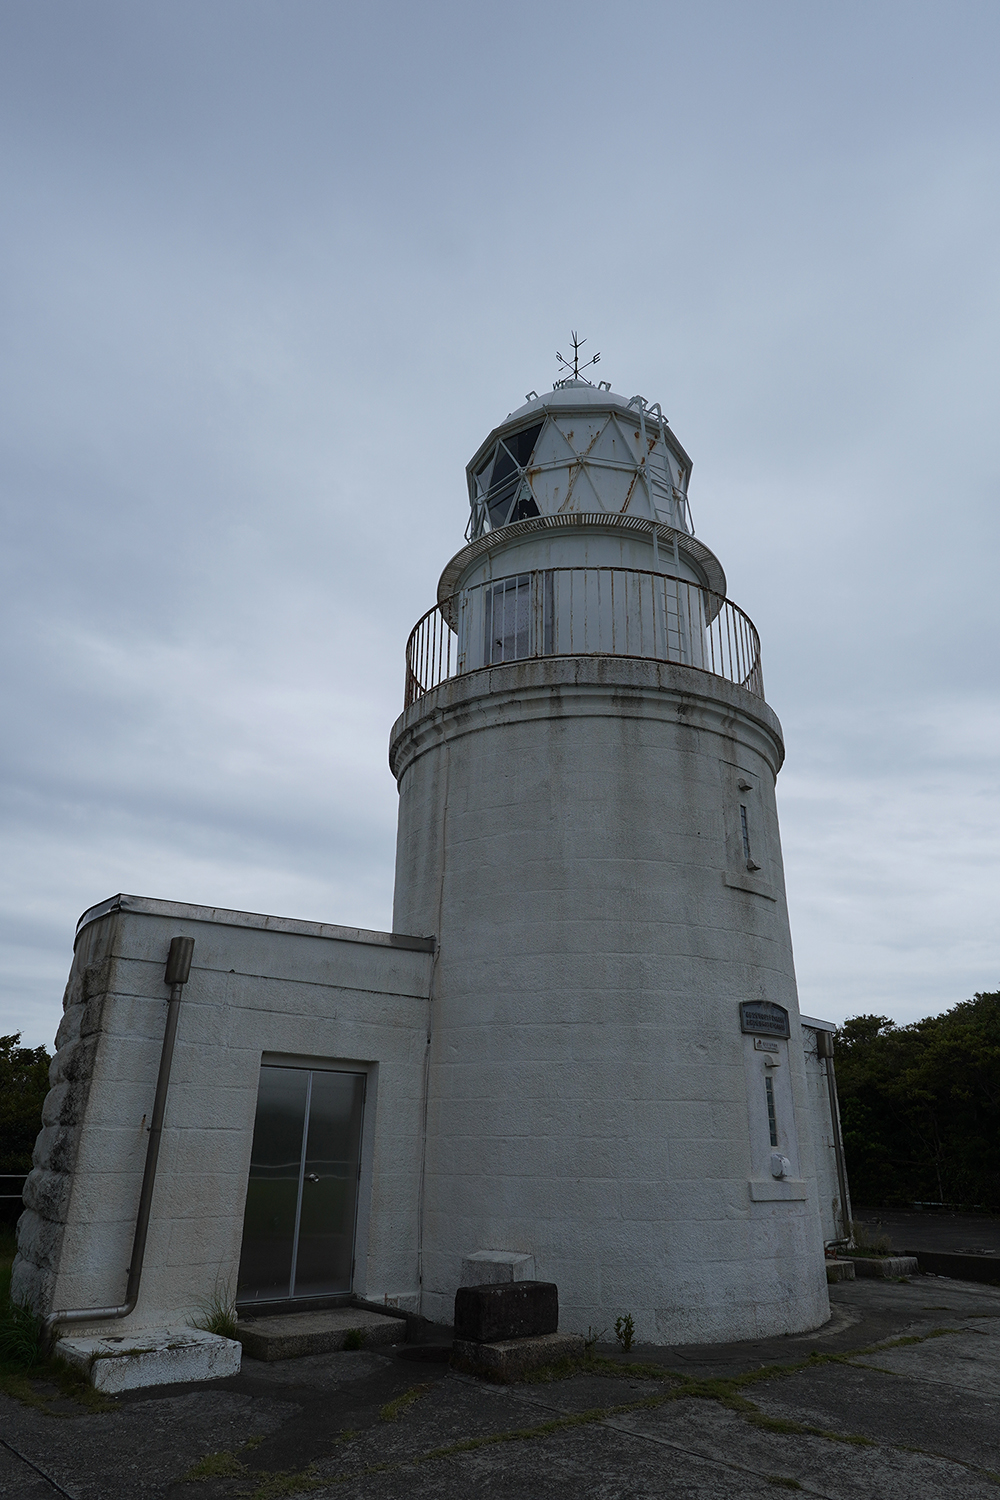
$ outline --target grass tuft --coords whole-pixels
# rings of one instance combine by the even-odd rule
[[[10,1300],[10,1283],[13,1246],[11,1242],[9,1258],[0,1257],[0,1391],[24,1405],[54,1416],[66,1415],[52,1410],[53,1404],[61,1394],[94,1412],[112,1410],[116,1402],[92,1386],[84,1373],[60,1358],[44,1355],[41,1346],[42,1320],[33,1312]]]
[[[245,1472],[245,1465],[231,1452],[223,1451],[206,1455],[192,1466],[181,1478],[181,1482],[191,1482],[217,1478],[238,1476]]]
[[[582,1356],[567,1355],[535,1370],[527,1372],[522,1378],[522,1384],[549,1383],[581,1374],[597,1374],[620,1378],[646,1379],[658,1381],[667,1380],[678,1380],[683,1378],[665,1367],[645,1362],[622,1362],[618,1360],[584,1352]]]
[[[287,1471],[268,1475],[259,1486],[250,1492],[249,1500],[283,1500],[284,1497],[297,1495],[326,1487],[330,1482],[317,1474],[315,1464],[311,1464],[301,1471]]]
[[[192,1328],[238,1341],[238,1320],[233,1293],[230,1286],[217,1286],[213,1294],[204,1305],[198,1316],[190,1320]]]
[[[431,1389],[431,1382],[412,1387],[381,1407],[379,1415],[380,1420],[384,1422],[394,1421],[406,1410]]]
[[[890,1235],[882,1229],[880,1220],[876,1225],[874,1231],[869,1231],[868,1226],[853,1220],[850,1226],[852,1241],[852,1248],[842,1253],[859,1257],[884,1258],[894,1254]]]
[[[30,1307],[12,1300],[10,1290],[12,1263],[5,1261],[0,1267],[0,1363],[15,1369],[27,1369],[37,1364],[41,1351],[42,1320]]]
[[[8,1296],[0,1310],[0,1361],[13,1367],[29,1368],[37,1364],[40,1355],[42,1320],[29,1306],[11,1301]]]

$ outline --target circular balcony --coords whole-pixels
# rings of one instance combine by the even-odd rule
[[[647,570],[610,567],[557,567],[535,570],[475,584],[445,598],[418,621],[407,642],[405,709],[449,678],[492,667],[536,658],[574,656],[615,656],[682,664],[726,680],[764,698],[758,633],[749,617],[729,599],[686,579]]]

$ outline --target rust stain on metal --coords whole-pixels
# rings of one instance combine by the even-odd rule
[[[589,454],[598,440],[609,428],[614,426],[613,418],[613,414],[609,414],[605,422],[594,435],[583,456]]]
[[[572,496],[573,489],[576,479],[582,470],[583,466],[582,462],[577,462],[569,466],[570,470],[566,499],[562,508],[563,509],[569,506]]]
[[[627,492],[625,500],[620,510],[622,514],[627,510],[634,488],[639,476],[640,469],[637,467],[633,476]]]

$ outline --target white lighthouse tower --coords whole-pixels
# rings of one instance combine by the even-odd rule
[[[491,433],[467,466],[471,509],[466,543],[442,572],[436,605],[416,626],[408,644],[406,709],[392,730],[390,760],[400,791],[394,931],[437,935],[429,1018],[419,1256],[422,1311],[447,1322],[466,1259],[477,1252],[506,1253],[559,1287],[563,1327],[603,1329],[630,1312],[638,1339],[658,1343],[739,1339],[815,1328],[829,1316],[800,1027],[775,801],[775,782],[784,754],[780,723],[765,701],[756,628],[727,596],[723,566],[694,533],[687,496],[691,462],[658,407],[590,383],[575,369],[542,398],[534,394]]]
[[[570,375],[505,418],[470,460],[467,543],[445,567],[436,602],[408,640],[405,708],[390,737],[400,799],[394,930],[382,932],[116,893],[81,916],[48,1096],[26,1191],[11,1289],[61,1338],[57,1349],[111,1389],[231,1373],[240,1346],[190,1328],[221,1288],[234,1288],[246,1333],[260,1315],[363,1303],[351,1316],[395,1339],[405,1311],[451,1323],[459,1285],[514,1277],[557,1283],[563,1333],[599,1333],[630,1314],[638,1341],[671,1345],[805,1332],[829,1317],[823,1249],[849,1235],[849,1200],[833,1073],[831,1023],[798,1014],[774,791],[783,756],[781,726],[765,700],[756,628],[727,595],[722,565],[694,533],[687,497],[691,462],[657,407],[584,379],[575,359]]]

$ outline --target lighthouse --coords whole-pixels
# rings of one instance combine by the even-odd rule
[[[464,544],[442,571],[435,604],[414,628],[407,645],[405,710],[391,731],[390,760],[400,796],[393,931],[436,935],[427,1024],[418,1224],[419,1305],[426,1315],[446,1322],[470,1265],[508,1265],[558,1285],[564,1327],[604,1329],[629,1312],[639,1340],[660,1344],[749,1338],[814,1329],[829,1316],[812,1128],[774,793],[785,750],[779,720],[765,700],[758,631],[727,594],[723,564],[695,533],[688,495],[692,463],[658,405],[587,380],[576,358],[568,376],[514,410],[483,442],[467,466],[470,511]]]
[[[556,1283],[562,1331],[595,1337],[630,1316],[637,1341],[657,1345],[730,1341],[813,1330],[829,1317],[823,1248],[850,1236],[848,1190],[833,1071],[833,1023],[799,1014],[774,795],[784,752],[780,723],[765,699],[758,631],[728,594],[722,562],[695,533],[688,496],[692,463],[658,405],[589,381],[575,347],[573,365],[548,393],[534,393],[490,432],[467,465],[469,508],[464,543],[443,569],[435,601],[405,643],[405,703],[389,739],[400,804],[392,932],[117,893],[82,914],[12,1276],[13,1294],[44,1316],[61,1354],[113,1389],[232,1373],[241,1358],[238,1342],[191,1330],[222,1286],[234,1300],[248,1351],[269,1314],[305,1315],[302,1352],[363,1316],[370,1338],[397,1342],[411,1313],[450,1325],[460,1287],[507,1279]]]

